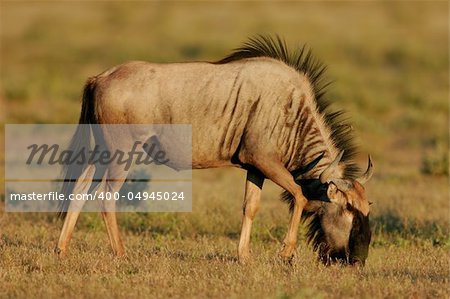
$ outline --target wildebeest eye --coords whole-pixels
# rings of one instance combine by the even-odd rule
[[[355,209],[350,205],[351,204],[347,202],[346,207],[347,210],[353,212],[354,212]]]

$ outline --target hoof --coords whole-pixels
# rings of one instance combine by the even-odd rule
[[[245,265],[251,264],[253,261],[253,259],[251,255],[249,254],[245,254],[247,255],[239,255],[239,256],[238,260],[240,264]]]
[[[118,259],[118,260],[122,259],[126,259],[127,257],[125,251],[120,251],[118,252],[113,252],[114,259]]]
[[[114,259],[121,260],[126,259],[128,258],[126,254],[122,254],[118,255],[119,254],[114,254]]]
[[[291,265],[293,264],[295,248],[295,245],[291,245],[291,246],[284,244],[279,256],[283,263]]]
[[[58,247],[55,247],[54,252],[58,257],[65,257],[66,255],[66,251]]]
[[[283,264],[292,266],[294,263],[294,255],[292,254],[288,256],[287,256],[280,254],[279,257],[280,259]]]

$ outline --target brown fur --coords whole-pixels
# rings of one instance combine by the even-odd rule
[[[192,124],[192,169],[232,166],[248,170],[242,230],[238,256],[243,262],[249,255],[249,240],[251,224],[258,209],[261,185],[265,178],[270,179],[284,189],[291,204],[291,218],[281,254],[283,258],[290,259],[295,249],[300,218],[308,202],[301,187],[292,175],[322,154],[312,168],[302,174],[302,178],[317,178],[339,154],[343,148],[345,152],[342,162],[334,171],[335,178],[354,180],[358,169],[352,160],[355,150],[351,142],[352,135],[347,124],[340,119],[341,112],[328,111],[328,103],[324,100],[323,67],[304,49],[296,56],[290,55],[282,41],[263,38],[252,41],[230,56],[217,63],[202,62],[161,64],[142,62],[131,62],[120,65],[94,77],[88,81],[83,99],[81,123],[118,124]],[[100,137],[109,149],[121,148],[126,149],[135,136],[122,135],[104,128],[96,137],[97,141]],[[121,255],[124,251],[113,212],[103,214],[114,253]],[[67,203],[62,209],[71,211],[65,223],[58,245],[58,252],[64,254],[78,215]],[[125,179],[127,173],[111,166],[101,174],[107,183],[100,185],[103,190],[120,190],[121,182],[110,184],[107,179]],[[363,194],[359,187],[346,193],[336,191],[337,197],[331,200],[342,202],[341,198],[346,197],[349,204],[366,209],[361,199]],[[178,150],[177,146],[162,140],[161,144],[164,148],[168,158]],[[80,192],[87,188],[79,183],[66,187],[66,192]],[[157,132],[138,132],[144,141]],[[175,168],[182,169],[190,167],[181,161]],[[333,215],[346,216],[349,221],[347,210]],[[344,230],[329,223],[330,229]],[[341,204],[336,211],[343,208]],[[346,242],[339,240],[340,245]]]

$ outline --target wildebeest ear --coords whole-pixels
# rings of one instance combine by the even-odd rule
[[[338,189],[336,185],[332,182],[331,181],[328,185],[327,190],[327,196],[331,199],[336,196],[336,195],[338,191]]]
[[[336,204],[340,205],[344,205],[346,204],[346,200],[343,195],[342,192],[339,192],[339,189],[337,185],[336,185],[332,182],[331,181],[328,185],[327,190],[327,196],[330,201]]]

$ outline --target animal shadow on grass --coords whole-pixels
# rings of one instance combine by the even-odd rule
[[[448,277],[446,273],[442,275],[425,270],[422,269],[420,273],[406,269],[398,269],[394,270],[390,269],[381,270],[382,275],[388,279],[390,279],[394,276],[399,279],[403,278],[407,280],[411,280],[414,284],[418,281],[429,281],[435,283],[443,283],[447,282]]]
[[[173,259],[177,259],[181,261],[190,261],[198,259],[202,260],[213,261],[225,262],[230,263],[237,263],[238,261],[237,257],[233,256],[229,254],[217,252],[212,252],[199,255],[189,251],[173,250],[166,248],[162,250],[157,246],[150,250],[152,254],[158,255],[162,254],[169,258]]]
[[[400,216],[394,211],[388,210],[385,212],[376,216],[371,220],[373,229],[375,236],[373,243],[374,246],[381,245],[386,245],[386,236],[389,240],[389,244],[393,241],[396,243],[400,242],[400,239],[407,240],[418,240],[418,239],[431,241],[434,246],[445,245],[448,241],[448,231],[445,227],[434,221],[421,221],[417,219],[409,219]]]
[[[217,261],[231,263],[237,263],[239,262],[237,257],[229,254],[219,253],[220,252],[216,252],[212,253],[208,253],[202,257],[206,260],[213,261]]]

